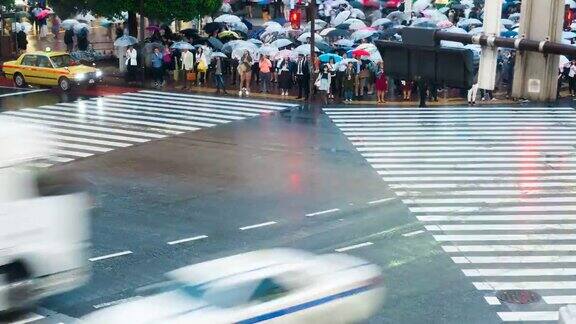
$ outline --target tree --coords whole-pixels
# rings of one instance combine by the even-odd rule
[[[14,8],[15,4],[15,0],[0,0],[0,6],[6,9],[6,10],[10,10],[10,9]]]

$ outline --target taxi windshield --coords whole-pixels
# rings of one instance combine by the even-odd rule
[[[51,59],[53,63],[55,68],[58,68],[67,67],[75,64],[70,56],[71,55],[64,54],[62,55],[52,56]]]

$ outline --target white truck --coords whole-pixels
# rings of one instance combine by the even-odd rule
[[[39,299],[73,289],[85,283],[89,277],[89,263],[88,258],[90,221],[89,216],[90,198],[83,187],[69,177],[59,177],[55,174],[43,173],[27,164],[49,156],[51,147],[47,141],[47,133],[43,130],[0,116],[0,314],[24,309],[34,304]]]

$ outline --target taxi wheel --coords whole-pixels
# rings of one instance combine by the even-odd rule
[[[63,77],[59,79],[58,84],[59,88],[63,91],[69,91],[71,87],[71,84],[69,79],[65,77]]]
[[[26,85],[26,83],[23,75],[19,73],[16,73],[14,76],[14,82],[17,87],[25,87]]]

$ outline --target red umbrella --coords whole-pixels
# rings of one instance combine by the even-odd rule
[[[352,53],[354,57],[363,56],[370,56],[370,53],[367,51],[363,49],[355,49],[357,50],[353,50]]]

